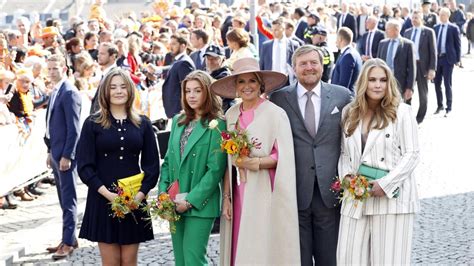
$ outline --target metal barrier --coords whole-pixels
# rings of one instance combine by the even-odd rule
[[[47,151],[43,138],[46,126],[45,117],[46,113],[45,109],[35,111],[35,116],[34,123],[31,127],[31,133],[27,136],[19,132],[17,125],[8,125],[0,126],[0,159],[0,197],[14,189],[32,182],[48,172],[46,165]]]

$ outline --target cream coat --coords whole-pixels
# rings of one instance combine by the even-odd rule
[[[352,135],[348,137],[343,133],[341,146],[342,148],[339,164],[339,173],[342,177],[350,173],[356,173],[361,163],[367,164],[366,165],[390,171],[389,174],[377,181],[386,194],[386,197],[371,197],[361,204],[360,202],[355,208],[353,200],[345,200],[342,205],[340,214],[357,219],[364,215],[396,214],[407,213],[416,213],[419,209],[419,204],[415,179],[413,172],[419,161],[419,148],[417,128],[417,124],[411,112],[411,107],[403,103],[401,103],[397,111],[397,120],[381,130],[371,129],[369,133],[366,145],[363,154],[361,151],[361,132],[362,129],[361,122]],[[347,105],[342,114],[346,115],[347,110],[351,105]],[[396,198],[393,197],[399,190],[399,196]]]
[[[260,157],[269,156],[276,140],[278,144],[279,155],[275,178],[274,191],[272,192],[268,170],[248,171],[244,197],[235,265],[300,265],[299,235],[296,196],[296,181],[292,134],[289,121],[285,111],[268,101],[264,101],[256,108],[254,119],[247,129],[250,138],[255,137],[263,146],[259,149],[252,149],[250,157]],[[230,265],[232,236],[232,222],[221,217],[220,264],[224,266]],[[228,110],[226,116],[228,129],[233,129],[240,113],[240,104],[236,104]],[[228,161],[229,169],[231,164],[231,159],[229,156]]]

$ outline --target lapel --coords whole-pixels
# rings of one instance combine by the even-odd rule
[[[58,90],[56,95],[55,98],[53,105],[53,106],[50,107],[50,111],[52,115],[52,111],[53,112],[55,108],[53,107],[57,106],[58,102],[58,101],[60,98],[62,94],[65,89],[65,86],[66,82],[65,80]]]
[[[403,52],[402,51],[404,43],[403,38],[399,37],[398,39],[399,43],[397,47],[396,54],[395,52],[394,61],[393,59],[394,63],[398,57],[399,59],[399,54]]]
[[[362,122],[359,122],[359,124],[356,128],[354,132],[350,138],[354,141],[356,145],[355,144],[357,154],[355,155],[359,158],[361,158],[362,152],[362,138],[361,140],[362,134]]]
[[[295,113],[298,118],[299,118],[301,123],[304,125],[304,120],[302,116],[301,111],[298,104],[297,85],[299,83],[295,83],[291,89],[286,92],[286,99],[288,103]]]
[[[184,131],[185,126],[179,126],[178,123],[180,120],[181,116],[176,119],[176,124],[175,128],[172,129],[173,133],[172,145],[174,148],[174,153],[176,162],[180,162],[181,161],[180,148],[180,140],[181,136]]]
[[[187,156],[193,147],[203,135],[206,132],[207,128],[203,127],[200,120],[198,120],[189,138],[184,150],[183,155],[181,158],[181,164]],[[184,129],[184,125],[182,128]]]
[[[286,42],[286,63],[291,62],[291,55],[293,51],[293,46],[292,48],[290,39],[287,39]]]
[[[317,133],[316,134],[316,138],[321,135],[322,124],[326,118],[330,115],[331,110],[328,109],[331,105],[331,91],[327,84],[323,82],[321,82],[321,104],[320,115]]]
[[[365,156],[370,153],[371,149],[373,148],[376,141],[379,136],[383,131],[383,129],[381,130],[375,129],[371,129],[369,132],[366,144],[364,150],[362,154],[361,161],[362,163],[364,156]],[[360,121],[360,135],[362,130],[361,125],[362,123]],[[361,142],[361,139],[359,135],[359,142]]]

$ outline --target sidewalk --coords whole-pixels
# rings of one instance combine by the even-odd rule
[[[472,87],[474,71],[474,56],[463,57],[464,69],[455,68],[453,83],[453,110],[451,116],[446,118],[441,115],[432,115],[436,108],[436,98],[433,84],[430,84],[428,113],[426,118],[419,128],[419,138],[421,150],[421,162],[415,171],[422,208],[416,219],[413,243],[412,263],[418,265],[445,265],[474,264],[474,179],[469,169],[473,163],[471,154],[474,149],[474,141],[472,137],[472,102],[474,98],[474,91]],[[78,248],[69,258],[55,262],[50,259],[51,255],[46,253],[45,248],[50,245],[58,243],[60,239],[61,221],[61,213],[58,203],[55,187],[48,189],[46,194],[35,201],[24,203],[16,210],[0,210],[0,266],[8,261],[12,262],[11,255],[21,253],[19,258],[14,258],[13,265],[100,265],[100,259],[96,244],[80,239]],[[166,227],[154,223],[155,240],[142,244],[139,251],[139,265],[174,265],[170,237]],[[210,265],[218,265],[218,235],[212,235],[208,251]],[[81,220],[85,204],[86,186],[79,182],[78,188],[79,220]],[[418,97],[416,91],[413,103],[413,111],[418,109]]]

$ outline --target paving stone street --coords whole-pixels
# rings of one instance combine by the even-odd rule
[[[474,73],[474,57],[464,56],[463,60],[464,68],[455,68],[454,73],[453,111],[451,116],[447,118],[442,115],[432,115],[436,108],[436,100],[433,83],[430,85],[428,114],[425,121],[419,126],[419,137],[422,154],[421,162],[416,170],[418,187],[422,209],[416,219],[413,247],[412,263],[416,265],[474,265],[474,181],[470,167],[473,165],[471,152],[474,148],[474,141],[472,135],[472,99],[474,99],[474,91],[471,84]],[[0,210],[0,265],[98,265],[100,261],[97,244],[81,239],[79,241],[79,246],[69,258],[57,261],[52,260],[45,250],[46,246],[59,243],[61,228],[61,216],[55,186],[45,190],[46,194],[35,201],[24,203],[16,210]],[[165,224],[161,225],[154,223],[155,240],[142,244],[139,251],[139,265],[173,265],[173,256],[170,237]],[[218,235],[211,235],[208,251],[210,265],[218,265],[219,252]],[[85,205],[87,187],[79,181],[78,190],[78,209],[80,222]],[[418,100],[416,92],[413,104],[414,111],[418,108]]]

